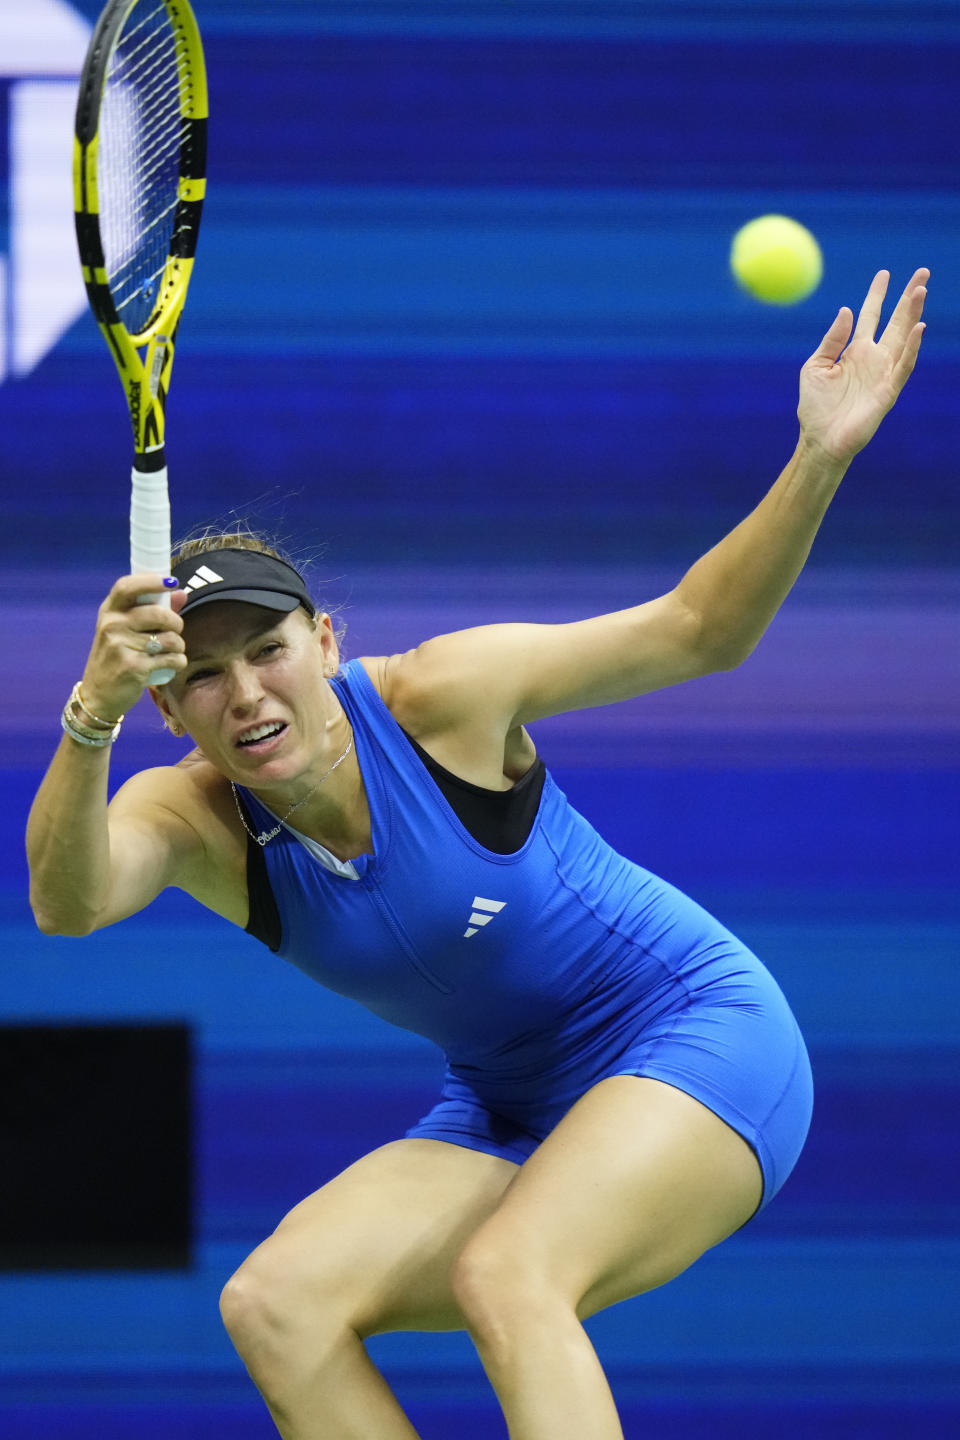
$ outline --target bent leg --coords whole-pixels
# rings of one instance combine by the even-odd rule
[[[471,1234],[494,1210],[518,1167],[497,1157],[430,1139],[399,1140],[366,1156],[294,1208],[227,1283],[220,1303],[225,1325],[285,1440],[411,1440],[415,1433],[361,1343],[366,1336],[396,1329],[436,1330],[465,1328],[449,1284],[453,1262]]]
[[[601,1309],[666,1282],[747,1221],[760,1203],[763,1183],[758,1160],[740,1136],[692,1097],[659,1081],[622,1075],[603,1081],[583,1096],[519,1172],[497,1209],[465,1246],[454,1273],[454,1292],[506,1416],[512,1440],[622,1440],[622,1432],[604,1375],[580,1320]]]

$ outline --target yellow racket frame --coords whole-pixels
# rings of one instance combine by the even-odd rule
[[[112,354],[125,389],[138,458],[163,450],[165,430],[165,410],[177,330],[193,268],[197,225],[206,190],[206,175],[181,175],[178,184],[178,216],[194,217],[188,229],[187,254],[168,254],[156,306],[146,325],[133,335],[118,316],[110,293],[99,234],[99,197],[98,192],[99,110],[110,59],[126,20],[138,0],[113,0],[103,12],[93,37],[81,89],[73,162],[74,206],[83,277],[94,316]],[[204,126],[208,116],[208,97],[203,50],[198,26],[188,0],[163,0],[174,30],[180,73],[190,76],[190,84],[180,86],[179,106],[182,119]],[[97,110],[97,130],[89,139],[81,139],[80,113],[85,100]],[[83,83],[99,87],[95,94],[84,97]],[[205,157],[205,138],[196,149]],[[174,223],[175,243],[179,227]]]

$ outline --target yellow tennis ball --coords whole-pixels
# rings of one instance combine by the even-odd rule
[[[792,218],[777,214],[767,214],[748,222],[734,235],[730,256],[730,266],[739,284],[757,299],[769,304],[790,305],[807,298],[819,285],[823,271],[823,259],[817,240],[808,229]]]

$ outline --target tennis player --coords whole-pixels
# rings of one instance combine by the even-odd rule
[[[447,1080],[435,1107],[401,1138],[365,1157],[296,1206],[225,1285],[221,1313],[285,1440],[409,1440],[415,1433],[362,1344],[367,1336],[394,1330],[466,1328],[475,1343],[515,1440],[611,1440],[623,1436],[612,1396],[581,1321],[601,1309],[665,1283],[767,1205],[793,1168],[808,1129],[812,1094],[806,1050],[783,995],[757,959],[717,921],[666,883],[616,854],[569,805],[538,759],[526,723],[569,709],[607,704],[738,664],[751,652],[795,580],[842,475],[895,401],[917,360],[928,271],[918,269],[876,340],[888,273],[875,277],[857,321],[845,307],[801,373],[798,448],[759,506],[661,598],[612,614],[561,626],[494,625],[438,637],[407,653],[340,664],[331,617],[317,610],[297,570],[254,541],[222,536],[179,554],[173,614],[142,599],[164,576],[120,578],[102,606],[87,666],[63,713],[64,736],[32,810],[28,836],[34,912],[43,932],[82,936],[143,909],[166,886],[178,886],[324,983],[439,1044],[448,1056]],[[196,746],[178,765],[139,773],[106,804],[109,749],[159,656],[177,675],[152,695],[170,729]]]

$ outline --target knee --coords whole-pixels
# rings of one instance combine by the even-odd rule
[[[262,1267],[247,1261],[228,1280],[220,1295],[220,1313],[224,1326],[237,1348],[242,1353],[267,1335],[282,1328],[283,1306],[277,1291]]]
[[[334,1307],[332,1300],[312,1276],[308,1282],[300,1266],[291,1263],[291,1257],[268,1241],[259,1246],[228,1280],[220,1295],[220,1312],[225,1327],[238,1351],[247,1359],[251,1353],[263,1354],[286,1344],[303,1328],[322,1333]]]
[[[225,1284],[220,1297],[220,1312],[225,1327],[238,1351],[248,1360],[250,1353],[265,1354],[308,1336],[319,1352],[335,1343],[337,1339],[356,1327],[359,1302],[356,1273],[338,1253],[335,1244],[324,1246],[316,1240],[308,1256],[299,1243],[291,1244],[286,1238],[275,1235],[263,1242],[243,1263]]]
[[[532,1326],[555,1327],[559,1317],[573,1313],[573,1305],[556,1284],[553,1277],[524,1249],[480,1232],[460,1252],[451,1275],[451,1288],[466,1327],[476,1342],[487,1348],[511,1345],[518,1333],[527,1333]]]

